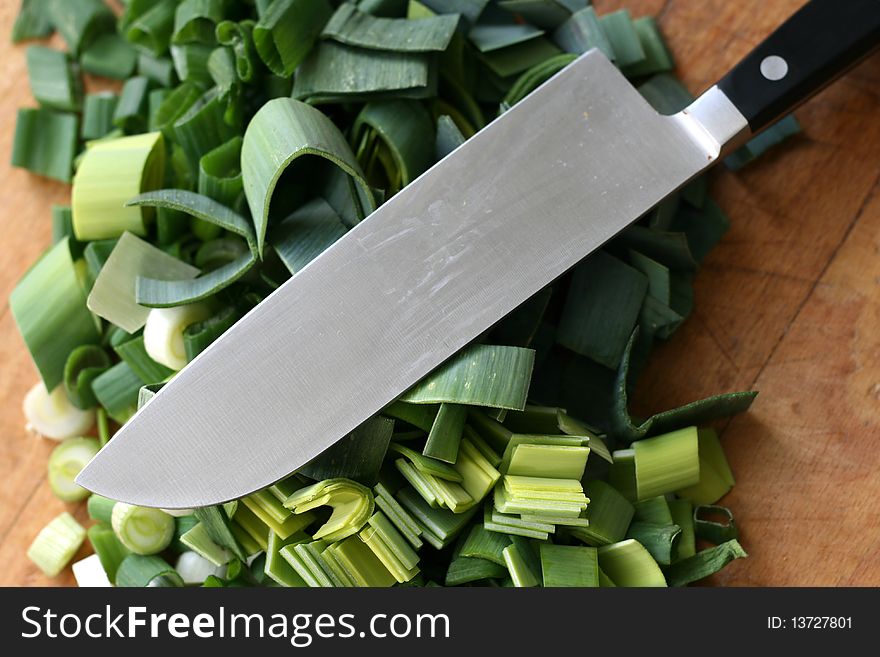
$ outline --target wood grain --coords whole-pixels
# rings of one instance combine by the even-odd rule
[[[730,565],[714,582],[727,585],[880,585],[880,512],[874,501],[880,494],[880,451],[875,447],[880,431],[880,257],[880,60],[876,55],[796,112],[805,133],[738,174],[718,171],[712,193],[732,219],[732,230],[704,264],[696,282],[697,311],[681,330],[657,351],[639,386],[634,404],[640,413],[661,410],[716,392],[753,388],[761,391],[750,413],[723,426],[722,435],[739,483],[725,501],[736,513],[750,558]],[[66,506],[82,519],[83,509],[54,500],[45,481],[45,461],[53,445],[25,434],[19,401],[36,376],[7,307],[8,292],[49,241],[49,208],[53,202],[65,202],[69,190],[8,166],[17,106],[33,105],[27,86],[23,49],[0,41],[0,171],[2,242],[0,249],[0,559],[0,585],[71,585],[69,572],[53,581],[42,576],[23,554],[38,529]],[[626,5],[635,15],[656,14],[676,58],[680,77],[695,94],[706,88],[801,4],[799,0],[667,0],[596,1],[600,14]],[[0,2],[0,31],[7,35],[18,3]]]

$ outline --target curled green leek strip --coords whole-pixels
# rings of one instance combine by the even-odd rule
[[[315,108],[295,100],[280,98],[268,102],[254,116],[245,133],[242,149],[242,171],[245,193],[255,223],[258,252],[263,254],[273,195],[283,173],[301,156],[312,155],[325,159],[340,169],[358,185],[359,191],[355,199],[361,219],[376,208],[372,193],[355,158],[344,137],[328,117]]]

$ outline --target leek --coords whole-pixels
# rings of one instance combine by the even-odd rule
[[[374,511],[374,500],[370,490],[354,481],[340,478],[325,480],[299,490],[285,500],[284,505],[298,515],[324,505],[330,506],[333,510],[330,518],[313,535],[314,539],[339,540],[355,533],[362,528]]]
[[[59,574],[64,567],[68,564],[83,542],[86,536],[86,531],[69,513],[65,512],[59,515],[43,528],[34,539],[27,552],[28,558],[41,569],[46,576],[53,577]]]
[[[643,500],[648,498],[673,492],[678,489],[696,484],[699,480],[700,473],[698,449],[697,430],[694,426],[678,431],[648,439],[638,441],[633,445],[635,474],[638,499]]]
[[[126,230],[138,235],[145,235],[147,223],[154,214],[148,209],[123,207],[128,200],[142,192],[154,189],[160,184],[164,174],[164,145],[161,133],[155,132],[100,143],[88,149],[80,165],[73,183],[72,199],[74,232],[79,240],[91,240],[120,237]]]
[[[111,583],[115,582],[117,570],[124,559],[130,554],[129,550],[119,542],[111,528],[101,525],[96,525],[89,528],[87,535],[106,577]]]
[[[749,556],[735,538],[714,547],[699,552],[675,563],[666,570],[666,577],[670,586],[683,586],[702,579],[715,573],[732,561],[739,558],[744,558]]]
[[[41,383],[37,383],[29,391],[25,397],[23,406],[24,414],[28,422],[27,429],[43,437],[55,440],[62,440],[76,437],[88,432],[95,422],[95,410],[82,410],[74,406],[69,400],[63,386],[57,386],[51,394],[47,393],[45,386]]]
[[[326,0],[274,0],[253,28],[253,38],[256,49],[264,63],[274,74],[289,78],[293,72],[308,52],[333,11]]]
[[[182,579],[184,584],[190,585],[202,584],[210,575],[219,576],[222,570],[196,552],[188,551],[180,554],[175,565],[175,569]]]
[[[93,438],[67,438],[54,449],[48,461],[48,475],[49,485],[56,497],[66,502],[74,502],[82,500],[89,496],[89,491],[76,484],[73,480],[85,466],[98,452],[100,448],[97,440]]]
[[[599,567],[613,582],[616,586],[627,587],[666,587],[667,583],[663,573],[649,552],[639,543],[631,538],[623,541],[604,546],[598,548]]]
[[[71,255],[68,237],[54,245],[20,281],[10,296],[9,303],[14,319],[45,385],[46,389],[53,390],[63,381],[67,358],[74,349],[85,344],[96,344],[99,340],[98,328],[85,303],[85,295]]]
[[[49,48],[41,46],[29,46],[26,52],[31,91],[35,99],[44,107],[65,111],[76,111],[80,108],[81,100],[81,82],[75,74],[65,53]]]
[[[541,543],[540,548],[540,561],[544,587],[599,587],[599,565],[597,549],[589,547],[554,545],[549,543]]]
[[[204,320],[211,316],[210,308],[203,304],[192,304],[171,308],[153,308],[147,317],[144,327],[143,341],[146,352],[154,361],[176,371],[181,369],[187,364],[188,360],[184,342],[184,331],[190,325]]]
[[[114,79],[125,80],[133,73],[137,64],[137,53],[131,45],[117,34],[104,34],[93,42],[83,53],[80,59],[83,69],[91,74]]]
[[[160,552],[170,545],[175,533],[175,525],[173,517],[160,510],[136,506],[120,502],[113,506],[111,522],[114,533],[122,544],[133,553],[139,555],[150,555]]]
[[[185,584],[179,574],[163,559],[154,555],[150,556],[131,554],[125,558],[119,567],[116,577],[116,586],[123,587],[181,587]]]

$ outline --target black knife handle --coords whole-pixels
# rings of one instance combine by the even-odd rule
[[[727,96],[747,120],[754,134],[816,93],[880,45],[880,0],[810,0],[728,73],[717,85]]]

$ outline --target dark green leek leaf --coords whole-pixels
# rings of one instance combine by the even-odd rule
[[[593,48],[598,48],[605,56],[614,61],[615,53],[593,7],[587,7],[574,13],[553,32],[553,41],[567,53],[582,54]]]
[[[507,574],[507,567],[492,562],[485,559],[459,556],[453,559],[450,563],[445,576],[445,586],[457,586],[481,580],[501,578]]]
[[[320,455],[297,471],[302,474],[318,481],[340,477],[350,479],[368,486],[376,485],[379,477],[379,470],[385,457],[394,428],[394,421],[377,415],[370,419],[327,449]]]
[[[566,4],[565,0],[499,0],[498,6],[512,13],[519,15],[529,23],[544,29],[553,29],[568,18],[572,12],[571,8]]]
[[[148,102],[150,87],[150,82],[148,78],[141,76],[128,78],[122,88],[113,119],[113,124],[127,133],[132,134],[142,133],[147,127]]]
[[[354,5],[347,2],[340,5],[323,29],[322,36],[352,46],[371,49],[402,52],[415,52],[444,51],[448,46],[455,32],[459,20],[457,15],[446,15],[414,20],[387,18],[378,18],[358,10]]]
[[[218,506],[211,506],[209,507],[197,508],[194,513],[212,540],[220,546],[229,550],[237,557],[243,561],[246,557],[241,546],[235,538],[232,533],[229,519],[224,511]]]
[[[38,45],[28,46],[26,52],[27,66],[32,95],[42,106],[52,109],[67,111],[77,111],[81,103],[82,84],[78,74],[74,71],[66,54],[54,49]]]
[[[681,532],[681,528],[673,524],[664,525],[641,521],[634,521],[630,525],[625,538],[635,539],[645,547],[658,564],[668,565],[672,562],[676,543]]]
[[[638,87],[638,92],[661,114],[671,115],[685,108],[694,100],[693,96],[678,79],[667,73],[660,73],[652,77]]]
[[[480,52],[486,53],[510,47],[536,38],[544,34],[543,30],[530,25],[511,21],[507,23],[479,23],[470,30],[468,37]]]
[[[576,55],[568,54],[561,54],[550,58],[538,64],[521,74],[511,87],[502,102],[507,108],[514,105],[550,78],[576,59]]]
[[[114,347],[116,353],[135,373],[141,380],[146,385],[162,382],[175,372],[171,369],[154,361],[148,354],[144,346],[144,338],[142,334]]]
[[[729,219],[722,209],[712,199],[707,199],[703,207],[698,209],[687,205],[682,206],[674,218],[670,226],[670,230],[683,232],[687,237],[690,250],[697,262],[701,262],[717,244],[728,230],[730,226]]]
[[[73,350],[67,359],[64,368],[63,381],[68,398],[75,407],[82,409],[92,408],[97,405],[97,401],[92,390],[91,385],[94,380],[111,366],[110,358],[104,350],[95,345],[83,345]]]
[[[562,53],[549,39],[540,36],[500,49],[481,53],[481,57],[493,73],[501,78],[507,78],[521,73],[536,66],[545,61]]]
[[[162,56],[168,49],[174,27],[174,20],[177,4],[176,0],[156,0],[149,9],[132,21],[127,27],[126,38],[137,47],[157,57]]]
[[[600,24],[613,50],[615,63],[622,68],[632,67],[640,64],[645,61],[646,55],[637,32],[635,28],[629,10],[622,9],[599,17]]]
[[[187,360],[191,361],[209,345],[233,325],[240,318],[241,313],[233,307],[226,307],[220,312],[205,320],[187,326],[183,335],[184,344]]]
[[[690,557],[681,560],[665,569],[665,575],[669,586],[683,586],[709,576],[717,572],[733,560],[747,557],[747,554],[737,540],[732,540],[702,551]]]
[[[477,344],[464,349],[400,397],[402,401],[422,404],[451,403],[516,410],[522,410],[525,406],[534,359],[534,350],[515,347],[495,346]]]
[[[800,125],[793,114],[789,114],[761,132],[758,136],[754,137],[733,153],[724,159],[725,166],[732,171],[737,171],[776,145],[801,131]]]
[[[54,30],[54,24],[51,12],[51,0],[22,0],[21,7],[13,25],[12,34],[12,42],[17,43],[25,40],[48,37]]]
[[[95,93],[85,96],[81,133],[82,138],[86,140],[98,139],[105,136],[113,130],[113,118],[119,99],[117,95],[109,92]]]
[[[164,56],[159,57],[147,52],[140,52],[138,55],[138,75],[145,77],[154,82],[162,86],[167,87],[173,86],[177,81],[174,63],[170,57]]]
[[[111,33],[103,35],[94,41],[83,53],[80,59],[81,66],[86,72],[96,75],[109,78],[123,80],[127,79],[134,71],[138,61],[137,52],[128,42],[117,34]]]
[[[256,241],[251,224],[242,216],[208,197],[184,190],[172,189],[165,189],[142,194],[127,202],[126,206],[139,206],[165,208],[182,212],[206,222],[216,225],[245,239],[252,251],[256,251]]]
[[[346,46],[332,41],[322,41],[302,63],[294,80],[293,97],[315,104],[343,101],[363,101],[380,98],[424,98],[436,95],[437,81],[437,70],[429,53],[403,53],[363,49]]]
[[[257,258],[251,251],[229,263],[197,278],[188,280],[166,281],[141,277],[137,278],[136,299],[139,304],[149,307],[171,307],[203,300],[230,286],[250,271],[257,262]]]
[[[172,38],[172,43],[177,44],[191,43],[196,42],[211,45],[215,42],[215,28],[226,16],[230,0],[183,0],[176,8]]]
[[[19,109],[18,112],[11,158],[13,166],[24,168],[40,175],[67,183],[71,181],[72,169],[79,133],[79,122],[76,115],[56,112],[44,109]]]
[[[459,447],[467,417],[467,410],[465,406],[442,403],[430,431],[423,453],[426,456],[452,464],[456,463]]]
[[[202,95],[173,125],[173,135],[188,157],[191,171],[197,172],[200,159],[215,148],[238,136],[240,130],[226,122],[227,104],[215,88]]]
[[[390,197],[422,173],[433,163],[435,139],[433,121],[422,103],[413,100],[373,101],[366,105],[356,119],[352,128],[353,140],[357,147],[357,157],[371,184],[384,188]],[[387,161],[377,151],[383,146],[391,156]]]
[[[452,119],[448,116],[444,115],[439,117],[437,121],[435,152],[436,159],[440,160],[464,143],[465,139],[460,130]]]
[[[544,587],[599,587],[599,582],[597,549],[592,547],[554,545],[548,543],[540,543],[540,559]]]
[[[489,3],[489,0],[420,0],[422,4],[439,14],[460,14],[465,21],[470,25],[477,23],[486,7]]]
[[[170,49],[172,61],[178,78],[182,81],[191,82],[205,88],[211,85],[213,81],[208,68],[208,60],[214,50],[213,46],[200,43],[189,43],[181,45],[172,45]]]
[[[309,52],[332,13],[332,9],[327,0],[274,0],[253,28],[253,38],[256,49],[261,59],[274,74],[284,77],[290,77]]]
[[[328,117],[313,107],[292,99],[275,99],[266,103],[252,119],[245,133],[242,149],[242,170],[245,193],[256,227],[256,236],[259,254],[263,252],[271,205],[276,186],[284,173],[301,156],[310,155],[322,158],[341,170],[359,186],[358,199],[361,219],[375,208],[372,193],[343,135]],[[311,164],[315,159],[309,158]]]
[[[672,57],[663,40],[656,22],[652,16],[644,16],[633,21],[633,26],[638,36],[640,43],[645,54],[645,58],[640,62],[623,68],[623,73],[629,77],[635,77],[659,73],[672,70],[675,66]]]
[[[696,538],[703,539],[716,545],[738,538],[738,529],[732,513],[727,507],[714,505],[700,505],[695,507],[693,514],[694,520],[694,527]]]
[[[136,412],[140,388],[143,384],[142,380],[131,368],[126,362],[119,362],[94,379],[92,383],[92,390],[99,404],[105,408],[109,416],[120,424],[124,424]]]
[[[253,79],[257,55],[253,39],[253,21],[244,21],[237,23],[230,21],[223,21],[216,27],[216,38],[219,43],[232,49],[237,77],[244,82],[248,82]]]
[[[292,274],[296,273],[341,237],[347,230],[333,209],[325,200],[318,198],[309,202],[280,223],[272,232],[269,241],[284,264]]]
[[[107,5],[101,0],[49,0],[49,8],[52,22],[55,28],[67,44],[69,49],[74,56],[78,55],[102,34],[112,32],[115,24],[115,17]]]
[[[9,306],[16,323],[48,391],[52,391],[64,378],[65,365],[71,352],[81,345],[98,343],[100,339],[96,323],[86,307],[86,298],[72,260],[67,238],[52,247],[25,275],[10,295]]]
[[[556,337],[560,344],[609,368],[616,368],[621,361],[647,291],[647,280],[643,274],[603,251],[598,251],[575,268]]]

